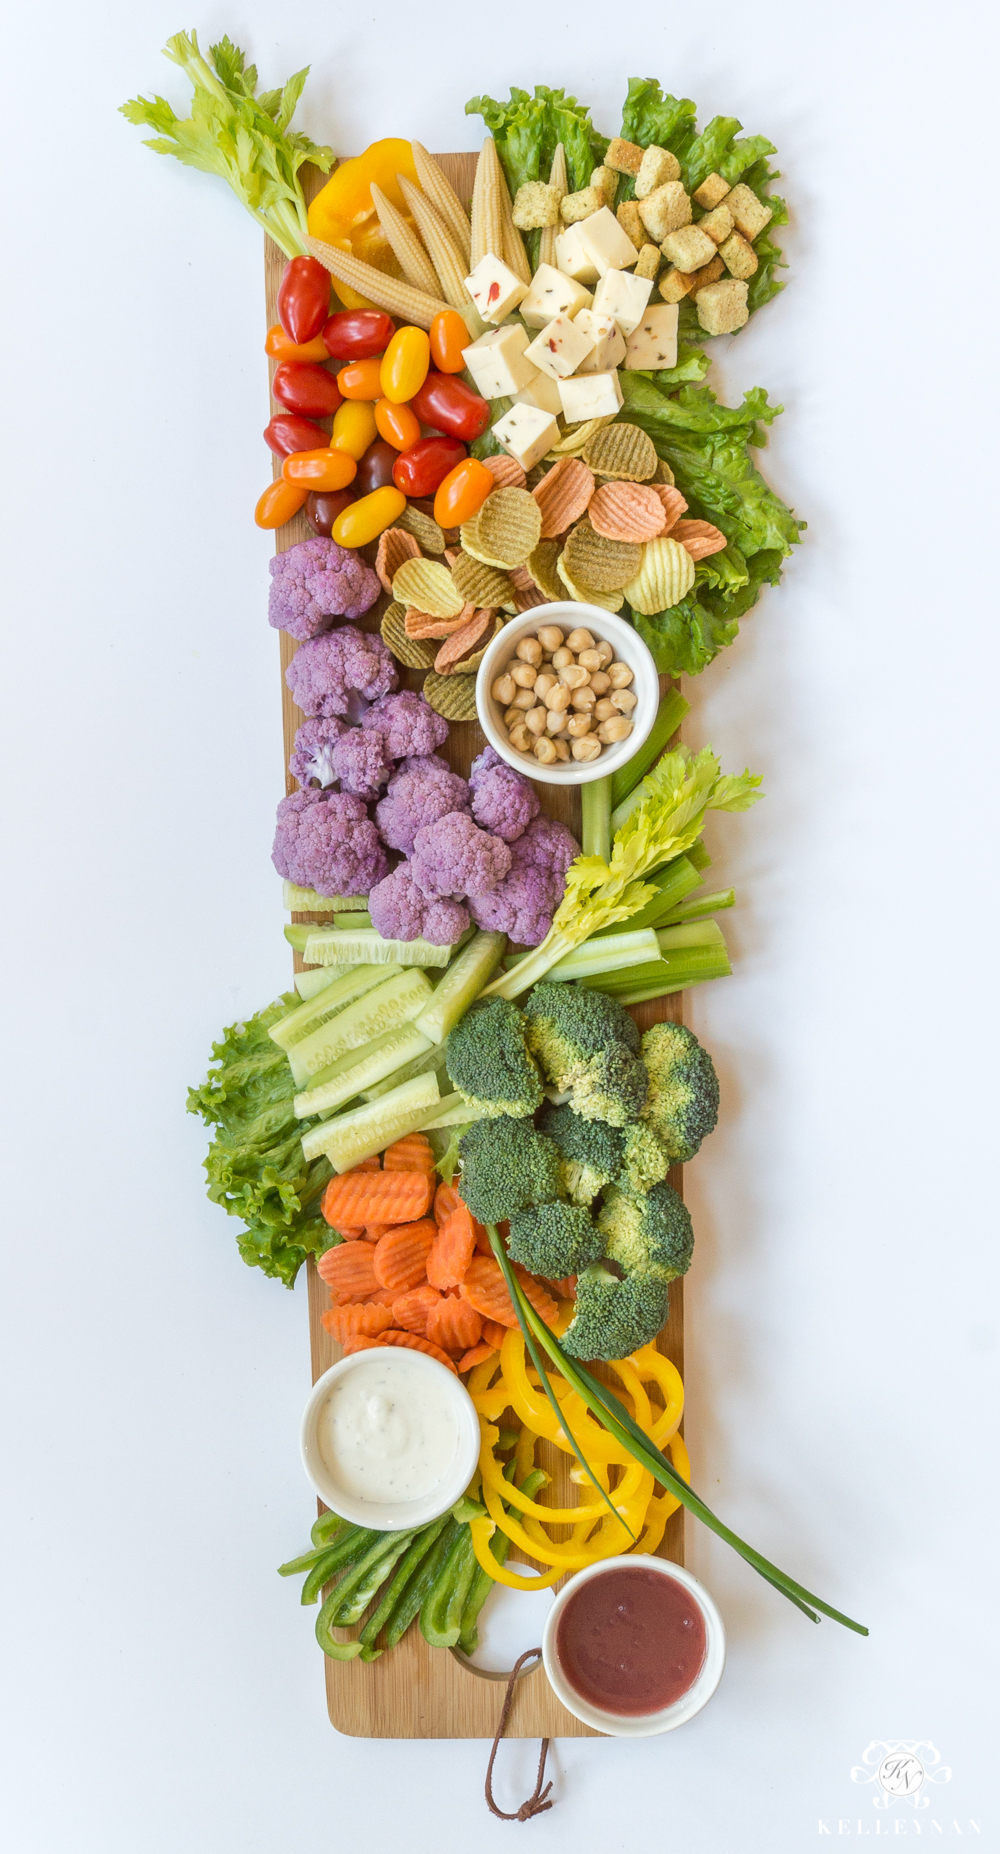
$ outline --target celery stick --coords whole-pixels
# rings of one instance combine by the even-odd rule
[[[629,967],[658,958],[660,950],[656,933],[650,928],[637,932],[626,932],[613,936],[589,939],[581,943],[548,970],[547,981],[563,982],[591,977]]]
[[[649,736],[629,761],[611,776],[611,807],[614,812],[642,780],[663,751],[689,710],[689,706],[675,687],[671,687],[663,698]]]
[[[731,966],[722,931],[713,920],[664,930],[656,935],[662,956],[658,960],[636,965],[582,981],[585,987],[604,990],[624,1004],[637,1003],[731,974]]]
[[[337,915],[334,920],[333,925],[336,929],[347,930],[368,929],[372,926],[371,915],[366,910],[356,912],[345,912]]]
[[[657,924],[664,928],[698,920],[735,906],[735,889],[729,889],[703,895],[693,895],[688,901],[671,909]]]
[[[286,1050],[368,991],[386,982],[394,970],[372,965],[367,967],[355,967],[335,978],[320,994],[287,1012],[269,1030],[270,1038]]]
[[[344,1105],[365,1090],[368,1085],[393,1077],[401,1065],[423,1054],[433,1046],[409,1022],[384,1033],[360,1050],[351,1050],[318,1076],[308,1090],[295,1096],[292,1107],[297,1118],[307,1118],[316,1113],[324,1114]]]
[[[446,1045],[431,1045],[426,1053],[404,1063],[389,1076],[375,1085],[361,1089],[363,1099],[374,1100],[416,1075],[443,1069],[446,1059]]]
[[[283,929],[283,934],[288,944],[296,951],[303,953],[307,939],[314,930],[314,924],[288,922]]]
[[[344,1010],[328,1019],[309,1035],[293,1043],[287,1052],[294,1080],[300,1089],[312,1083],[313,1077],[347,1051],[364,1046],[390,1029],[413,1020],[432,997],[432,989],[423,971],[418,968],[398,970],[381,985],[376,985]],[[329,994],[321,993],[317,1003]]]
[[[479,931],[457,956],[436,986],[432,999],[416,1020],[416,1027],[434,1043],[440,1044],[479,995],[500,963],[506,943],[506,935]]]
[[[612,778],[608,776],[584,784],[581,788],[581,843],[583,856],[598,856],[607,862],[611,855],[611,836],[610,827]]]
[[[446,966],[452,957],[453,946],[435,944],[419,938],[410,941],[386,940],[372,928],[349,931],[337,929],[317,929],[313,927],[308,930],[303,956],[309,964],[394,964],[407,967]]]
[[[644,907],[624,921],[612,923],[599,931],[593,938],[599,939],[662,925],[667,914],[673,909],[693,890],[701,885],[700,875],[688,855],[675,858],[649,879],[659,892]]]
[[[302,1139],[303,1154],[308,1163],[324,1155],[338,1174],[346,1171],[410,1132],[419,1130],[427,1117],[431,1117],[439,1097],[438,1083],[434,1074],[414,1078],[378,1100],[340,1115],[307,1130]]]
[[[346,910],[365,909],[367,897],[322,896],[312,889],[301,887],[285,879],[282,884],[284,909],[289,912],[335,913]]]

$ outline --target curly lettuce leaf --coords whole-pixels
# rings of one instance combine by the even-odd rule
[[[557,145],[561,142],[565,150],[570,192],[588,186],[593,168],[602,163],[609,141],[598,133],[590,119],[589,109],[564,91],[536,85],[533,96],[526,91],[512,87],[506,104],[485,96],[473,98],[465,105],[466,114],[480,114],[494,139],[512,195],[521,184],[535,180],[547,181]]]
[[[286,1056],[268,1035],[269,1027],[300,1001],[290,992],[245,1022],[228,1027],[212,1049],[212,1066],[203,1085],[188,1091],[187,1109],[217,1130],[204,1163],[209,1199],[243,1220],[244,1229],[237,1232],[237,1243],[244,1261],[291,1287],[303,1260],[339,1240],[319,1213],[319,1199],[333,1170],[324,1158],[307,1165],[302,1155],[301,1134],[315,1121],[296,1119],[293,1109],[295,1086]]]

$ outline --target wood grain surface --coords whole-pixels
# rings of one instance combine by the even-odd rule
[[[415,1624],[396,1648],[373,1663],[325,1661],[328,1710],[333,1727],[345,1735],[375,1738],[493,1738],[503,1697],[503,1682],[471,1672],[454,1654],[429,1647]],[[600,1736],[572,1716],[556,1698],[538,1664],[519,1681],[506,1734],[511,1737]],[[330,1305],[327,1291],[310,1260],[307,1277],[313,1383],[342,1354],[320,1323],[320,1315]],[[477,723],[452,723],[444,754],[455,771],[467,776],[472,759],[486,743]],[[683,1282],[671,1285],[669,1320],[657,1343],[683,1376]],[[578,1497],[569,1478],[569,1458],[551,1444],[541,1443],[538,1456],[552,1476],[551,1503],[568,1506]],[[536,784],[545,812],[565,823],[579,837],[580,827],[579,790]],[[303,715],[292,700],[283,674],[297,646],[283,630],[280,639],[282,707],[286,764]],[[286,260],[277,246],[265,240],[266,326],[277,322],[276,295]],[[436,156],[461,199],[471,199],[476,157],[471,154]],[[640,1030],[659,1020],[682,1020],[682,993],[633,1008]],[[668,1522],[659,1554],[681,1564],[684,1560],[684,1514],[681,1508]],[[314,536],[304,514],[276,532],[277,553]],[[376,631],[389,598],[385,596],[357,623],[366,631]],[[311,199],[326,178],[308,166],[303,171],[306,196]],[[400,666],[401,686],[420,688],[423,676]],[[682,1167],[673,1167],[669,1182],[682,1190]],[[297,790],[295,779],[287,775],[287,791]],[[373,563],[375,548],[362,550]],[[302,913],[296,921],[320,918]]]

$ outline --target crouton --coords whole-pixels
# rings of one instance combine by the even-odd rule
[[[688,276],[689,289],[692,294],[725,276],[725,266],[720,255],[718,253],[706,264]]]
[[[670,181],[658,188],[639,203],[639,213],[646,231],[651,241],[659,243],[672,231],[691,223],[692,217],[691,201],[680,181]]]
[[[700,327],[709,335],[720,335],[734,332],[743,326],[749,318],[747,302],[747,283],[731,278],[714,283],[697,291],[694,298]]]
[[[719,254],[732,276],[741,279],[748,279],[756,272],[759,262],[758,258],[751,245],[738,231],[734,231],[719,247]]]
[[[716,253],[716,248],[711,238],[694,225],[687,225],[668,234],[661,244],[662,254],[681,271],[689,273],[708,263]]]
[[[708,210],[714,209],[730,192],[730,185],[720,174],[712,172],[693,193],[693,200],[700,206]]]
[[[679,302],[692,289],[692,278],[672,266],[660,274],[658,285],[661,301],[668,304]],[[719,260],[720,270],[724,268]]]
[[[569,224],[580,222],[605,206],[605,200],[599,188],[591,186],[581,190],[564,195],[560,202],[560,214],[564,223]]]
[[[675,154],[654,144],[645,150],[635,181],[635,198],[640,201],[667,182],[679,180],[682,171]]]
[[[724,202],[702,217],[698,222],[699,229],[706,233],[718,247],[729,237],[733,230],[734,222]]]
[[[518,188],[513,204],[513,223],[520,231],[527,231],[559,224],[560,190],[541,181],[525,183]]]
[[[772,218],[772,209],[766,205],[745,184],[740,183],[726,195],[726,206],[737,230],[750,242],[757,238]]]
[[[639,171],[644,151],[637,145],[615,137],[610,143],[605,156],[605,165],[617,172],[634,176]]]
[[[622,203],[617,207],[616,218],[630,240],[638,250],[645,241],[645,233],[638,206],[633,199]]]
[[[590,186],[595,187],[602,193],[603,203],[612,208],[618,187],[619,177],[612,169],[606,166],[599,166],[593,170],[590,179]]]
[[[645,243],[641,245],[638,259],[634,267],[633,274],[639,277],[657,279],[661,266],[661,254],[657,246],[649,243]]]

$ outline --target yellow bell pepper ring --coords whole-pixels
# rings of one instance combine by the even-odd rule
[[[405,509],[407,499],[401,491],[391,486],[384,486],[347,506],[336,519],[331,530],[332,537],[341,547],[360,548],[375,539],[395,522]]]
[[[497,1528],[491,1519],[481,1518],[470,1521],[470,1533],[476,1558],[481,1568],[495,1581],[514,1589],[531,1591],[550,1586],[563,1574],[559,1566],[542,1575],[523,1576],[500,1564],[490,1549],[489,1542]]]
[[[394,404],[399,405],[410,401],[424,383],[430,366],[430,349],[429,336],[423,329],[408,326],[398,329],[390,341],[381,362],[380,379],[383,396]]]
[[[398,274],[393,254],[379,223],[370,190],[374,181],[394,206],[411,219],[396,176],[401,175],[419,186],[410,142],[399,138],[387,138],[371,145],[360,155],[341,163],[308,207],[308,226],[310,234],[378,268]],[[373,307],[369,300],[339,281],[335,284],[336,294],[348,309]]]

